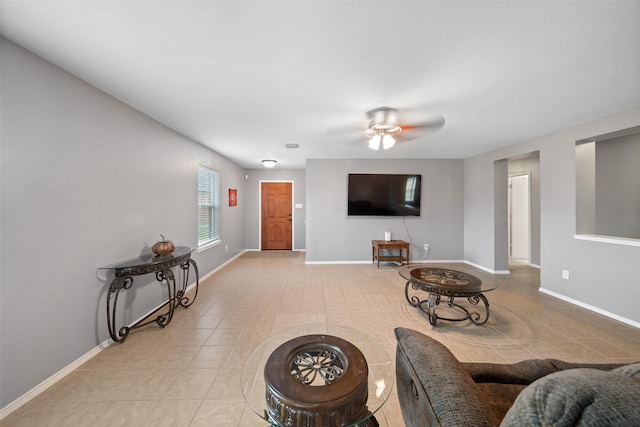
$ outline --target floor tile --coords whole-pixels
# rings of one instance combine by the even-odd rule
[[[112,345],[2,420],[2,427],[61,426],[243,426],[265,426],[264,422],[245,403],[239,383],[244,362],[256,347],[269,336],[289,328],[312,324],[345,325],[361,332],[345,338],[367,351],[379,350],[385,357],[372,356],[370,373],[387,357],[395,361],[395,327],[405,327],[417,330],[440,341],[462,361],[508,363],[538,357],[547,357],[586,362],[624,363],[640,360],[640,330],[538,292],[540,270],[522,265],[512,267],[512,274],[495,276],[465,264],[455,263],[447,266],[472,273],[486,282],[498,282],[499,288],[487,294],[490,304],[490,316],[486,324],[441,321],[433,328],[424,314],[407,303],[404,293],[404,281],[393,266],[377,266],[370,264],[330,265],[305,265],[302,252],[248,252],[201,282],[197,301],[187,309],[177,308],[173,322],[163,329],[152,325],[132,331],[125,343]],[[388,401],[376,415],[381,427],[399,427],[404,425],[395,387]]]

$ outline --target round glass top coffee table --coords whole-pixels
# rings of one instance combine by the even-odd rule
[[[436,326],[438,319],[453,321],[460,321],[469,320],[478,326],[487,322],[490,313],[488,300],[483,293],[496,289],[497,285],[493,283],[484,284],[481,280],[470,274],[461,271],[445,268],[409,265],[398,269],[399,274],[406,280],[405,291],[406,300],[413,306],[418,308],[428,316],[431,325]],[[446,300],[447,307],[454,309],[460,313],[460,317],[445,317],[436,313],[436,309],[440,303],[443,296]],[[473,306],[478,307],[481,301],[484,306],[484,315],[480,312],[453,302],[458,297],[465,297]],[[427,298],[422,298],[416,294],[411,294],[410,289],[414,291],[422,291],[427,293]]]
[[[395,376],[395,369],[391,359],[379,342],[361,332],[349,327],[337,325],[318,324],[299,326],[281,331],[271,336],[255,348],[245,361],[241,376],[241,388],[246,401],[252,411],[272,426],[302,426],[313,425],[360,426],[371,427],[378,426],[374,414],[383,407],[391,392]]]

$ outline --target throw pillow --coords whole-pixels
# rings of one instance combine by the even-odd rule
[[[501,426],[594,426],[640,426],[640,379],[611,372],[592,369],[571,369],[548,375],[534,382],[523,390],[507,413]]]

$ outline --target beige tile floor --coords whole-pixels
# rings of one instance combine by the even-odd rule
[[[273,252],[248,252],[203,282],[197,300],[189,309],[178,309],[172,323],[164,329],[151,325],[132,332],[125,343],[112,345],[1,422],[2,427],[31,426],[172,426],[265,426],[245,405],[240,388],[240,375],[244,360],[253,348],[269,336],[283,329],[304,324],[330,323],[350,326],[376,338],[391,357],[395,357],[394,327],[402,326],[415,329],[441,340],[461,360],[506,363],[530,358],[549,357],[578,361],[621,362],[640,360],[640,330],[559,300],[539,292],[539,270],[524,266],[514,266],[511,275],[494,276],[464,264],[452,264],[457,268],[475,274],[485,282],[496,281],[500,288],[487,294],[491,305],[491,317],[484,326],[442,321],[433,329],[422,314],[404,300],[404,282],[393,265],[377,268],[372,265],[305,265],[303,252]],[[377,417],[381,426],[404,426],[395,390]]]

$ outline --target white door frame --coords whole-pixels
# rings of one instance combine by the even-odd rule
[[[258,180],[258,204],[259,208],[258,221],[258,239],[259,245],[258,243],[259,250],[262,250],[262,244],[261,240],[262,236],[262,193],[262,183],[291,183],[291,199],[292,207],[291,205],[292,219],[291,235],[292,241],[292,251],[296,250],[295,245],[295,199],[294,195],[295,193],[294,188],[295,184],[293,180]]]

